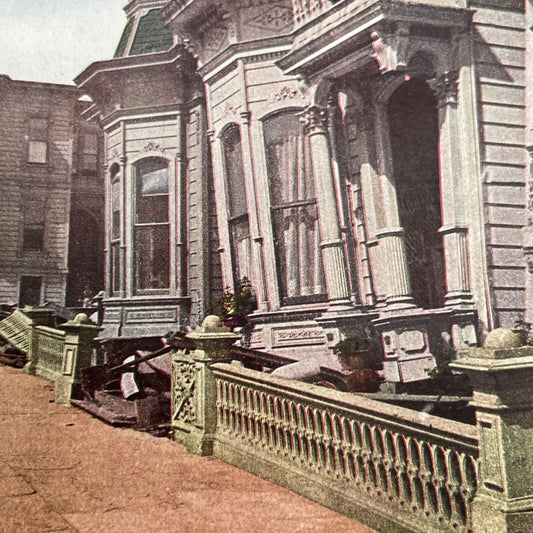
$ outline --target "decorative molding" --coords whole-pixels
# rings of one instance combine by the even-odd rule
[[[196,422],[196,409],[194,401],[194,393],[196,385],[198,372],[193,362],[174,360],[172,364],[172,383],[173,387],[172,396],[172,421],[188,424],[192,424]]]
[[[431,88],[436,94],[440,106],[443,106],[457,103],[458,89],[458,71],[448,71],[428,82]]]
[[[309,135],[320,134],[324,134],[327,132],[328,120],[328,114],[327,110],[315,105],[314,105],[307,108],[302,115],[302,119],[305,126],[309,134]]]
[[[384,26],[382,30],[372,31],[370,35],[372,42],[372,47],[373,51],[372,56],[378,63],[380,73],[385,74],[383,73],[405,69],[407,65],[409,44],[409,27],[403,24],[398,26],[393,30]]]
[[[286,100],[290,100],[298,98],[302,98],[302,94],[297,89],[293,89],[288,86],[284,86],[272,96],[272,100],[277,102],[281,102]]]
[[[283,30],[293,26],[293,16],[292,9],[287,6],[278,4],[276,5],[271,5],[266,9],[248,19],[245,23],[249,26],[262,29],[275,30]]]
[[[144,152],[157,151],[161,151],[161,146],[153,141],[150,141],[144,146],[143,150]]]

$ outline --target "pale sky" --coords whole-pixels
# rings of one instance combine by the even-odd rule
[[[123,9],[128,0],[0,0],[0,18],[2,29],[0,33],[0,74],[7,74],[13,79],[72,84],[72,80],[92,62],[112,58],[126,20]]]

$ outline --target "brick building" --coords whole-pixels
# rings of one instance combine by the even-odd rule
[[[13,80],[3,74],[0,78],[0,181],[2,185],[0,200],[0,247],[2,251],[0,259],[0,302],[24,305],[38,305],[49,302],[62,306],[78,306],[86,294],[93,294],[103,287],[103,207],[104,203],[101,152],[102,137],[98,127],[80,118],[88,103],[79,99],[82,95],[76,87],[72,86]]]
[[[531,215],[526,96],[533,87],[530,58],[530,4],[512,0],[413,1],[301,0],[219,2],[215,0],[132,0],[125,9],[129,20],[114,59],[93,64],[77,78],[78,85],[95,99],[94,113],[103,123],[107,141],[107,310],[115,331],[157,331],[175,322],[196,324],[206,310],[210,297],[224,285],[233,286],[243,276],[251,279],[259,306],[252,316],[252,346],[299,357],[324,357],[342,337],[361,336],[371,328],[382,341],[384,374],[390,382],[421,380],[435,363],[434,355],[477,344],[489,329],[511,325],[518,316],[532,319]]]

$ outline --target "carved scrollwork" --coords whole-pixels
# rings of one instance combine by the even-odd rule
[[[161,146],[153,141],[150,141],[144,146],[143,151],[146,152],[155,151],[159,151],[161,150]]]
[[[190,424],[196,422],[196,412],[193,397],[196,384],[197,374],[197,370],[194,364],[184,361],[173,361],[172,376],[173,389],[172,394],[172,420]]]
[[[291,100],[296,98],[301,97],[301,95],[298,90],[293,89],[287,86],[284,86],[278,91],[273,95],[272,99],[277,102],[280,102],[286,100]]]

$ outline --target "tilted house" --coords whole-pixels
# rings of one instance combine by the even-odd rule
[[[196,323],[209,300],[220,287],[217,272],[221,267],[223,287],[249,277],[256,293],[258,309],[252,314],[252,347],[301,357],[323,357],[343,337],[364,336],[370,328],[380,336],[384,351],[384,376],[393,383],[420,380],[435,363],[435,355],[478,343],[488,329],[511,325],[519,315],[531,320],[531,274],[525,264],[531,255],[526,188],[528,182],[526,114],[528,16],[523,1],[387,0],[241,0],[230,3],[212,0],[133,1],[126,7],[129,21],[116,59],[92,65],[76,80],[96,101],[106,131],[108,174],[108,278],[107,323],[129,324],[118,312],[132,306],[130,321],[165,322],[155,311],[140,311],[143,305],[169,302],[168,321]],[[144,193],[144,176],[167,176],[169,192]],[[154,37],[161,31],[169,38],[157,50],[139,47],[135,54],[135,42],[149,42],[144,30]],[[165,211],[143,202],[169,202],[169,220],[151,220]],[[152,223],[171,252],[168,256],[157,248],[156,230],[142,229]],[[197,248],[196,222],[203,226],[203,249]],[[191,297],[188,315],[179,297]],[[218,226],[218,243],[209,237]]]
[[[0,304],[43,305],[46,301],[61,306],[80,306],[85,298],[103,289],[103,221],[104,197],[102,169],[102,134],[96,124],[86,122],[81,116],[88,103],[79,99],[82,95],[75,86],[14,80],[6,75],[0,75],[0,178],[2,189],[0,200],[0,246],[2,250],[0,261]]]

